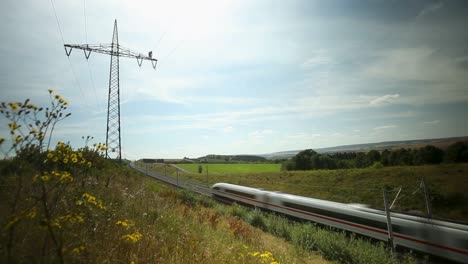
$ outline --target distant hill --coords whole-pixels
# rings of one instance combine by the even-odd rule
[[[346,145],[323,148],[311,148],[320,153],[352,152],[366,152],[373,149],[378,150],[406,148],[418,148],[423,147],[427,145],[433,145],[437,147],[442,149],[446,149],[450,145],[458,141],[468,141],[468,137],[455,137],[451,138],[429,139],[412,140],[398,141],[390,141],[375,143],[356,144],[350,145]],[[302,150],[293,150],[291,151],[284,151],[267,154],[257,155],[268,159],[282,159],[289,158],[294,156]]]

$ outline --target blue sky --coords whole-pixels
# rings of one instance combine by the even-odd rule
[[[122,149],[124,158],[135,159],[146,157],[165,158],[197,157],[208,154],[259,154],[279,151],[394,140],[468,136],[468,36],[466,32],[468,4],[464,1],[139,1],[53,1],[66,44],[111,43],[114,18],[118,21],[120,45],[142,52],[153,51],[153,56],[160,60],[155,72],[147,61],[140,69],[135,60],[122,58],[120,62]],[[72,115],[61,123],[56,130],[56,140],[69,141],[75,148],[83,145],[82,136],[93,135],[96,142],[105,142],[109,56],[92,53],[88,63],[80,50],[74,50],[67,61],[51,1],[21,1],[5,0],[0,3],[0,30],[2,34],[0,45],[0,101],[19,101],[29,98],[37,104],[46,105],[48,98],[47,89],[53,89],[70,102]],[[6,121],[1,119],[0,137],[8,137]]]

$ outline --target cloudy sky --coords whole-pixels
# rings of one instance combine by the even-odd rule
[[[195,157],[207,154],[259,154],[280,151],[382,141],[463,136],[468,136],[468,33],[468,3],[464,1],[163,1],[140,1],[2,0],[0,4],[0,101],[19,101],[29,98],[38,105],[46,105],[48,98],[47,89],[53,89],[70,102],[72,115],[61,123],[56,130],[56,140],[69,141],[75,148],[83,145],[82,136],[93,135],[96,142],[105,142],[107,100],[110,56],[93,53],[87,62],[81,50],[74,50],[68,59],[62,44],[111,43],[114,18],[118,23],[120,45],[145,53],[151,50],[159,62],[155,72],[147,61],[139,68],[135,59],[120,59],[120,78],[123,158],[135,159],[144,157],[165,158]],[[6,121],[1,119],[0,137],[8,137]]]

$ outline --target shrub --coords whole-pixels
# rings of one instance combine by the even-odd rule
[[[235,204],[229,208],[229,214],[240,219],[247,219],[248,213],[248,212],[246,208],[237,204]]]
[[[257,209],[254,210],[254,211],[250,213],[250,218],[249,216],[248,222],[253,226],[261,229],[265,231],[267,230],[267,225],[266,227],[265,221],[263,215],[261,211]]]

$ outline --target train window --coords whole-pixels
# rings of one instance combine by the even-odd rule
[[[237,195],[246,197],[250,198],[255,199],[255,195],[245,193],[237,191],[231,190],[227,190],[229,189],[225,190],[225,192]]]
[[[392,225],[392,231],[396,233],[404,234],[409,235],[414,235],[418,233],[414,229],[398,225]]]
[[[459,248],[463,248],[464,249],[468,248],[468,240],[466,239],[456,239],[455,242],[456,240],[455,244],[456,243],[455,245]]]
[[[387,230],[387,226],[386,222],[382,222],[370,219],[355,216],[322,209],[289,202],[283,202],[284,206],[320,215],[334,218],[360,224],[367,226],[373,227],[379,229]]]

